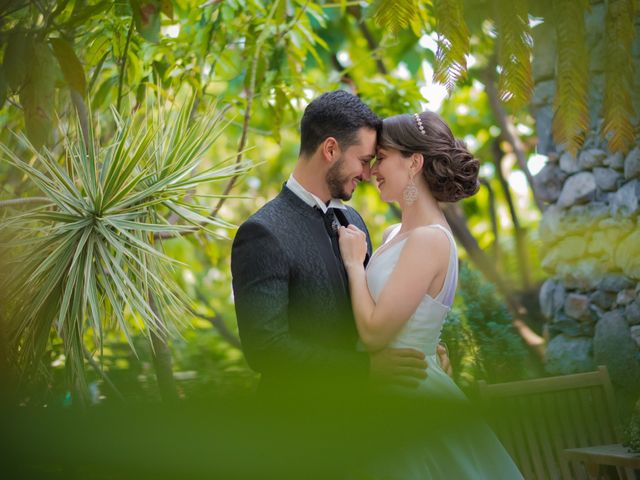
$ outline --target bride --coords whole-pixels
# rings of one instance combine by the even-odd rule
[[[438,202],[454,202],[477,193],[479,163],[468,151],[464,143],[454,138],[450,129],[438,115],[432,112],[392,116],[384,120],[376,160],[371,172],[376,178],[381,197],[386,202],[398,201],[402,211],[402,223],[388,228],[383,237],[383,245],[374,253],[365,271],[363,263],[367,249],[365,234],[354,226],[340,227],[339,244],[348,275],[353,309],[359,336],[367,350],[376,351],[386,347],[413,348],[423,352],[428,362],[427,378],[421,381],[416,393],[425,397],[466,401],[464,395],[442,368],[436,352],[444,319],[454,300],[458,271],[456,246],[451,232]],[[522,478],[515,465],[492,431],[482,421],[465,425],[464,434],[451,431],[437,439],[437,451],[425,447],[418,453],[412,449],[397,473],[403,478],[508,479]]]

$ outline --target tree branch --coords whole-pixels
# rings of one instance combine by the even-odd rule
[[[238,337],[233,334],[227,327],[224,322],[224,319],[217,313],[213,316],[206,315],[198,312],[194,309],[190,308],[190,312],[195,316],[211,323],[213,327],[217,330],[221,337],[225,339],[228,343],[237,348],[241,350],[241,343]]]
[[[492,58],[489,63],[485,71],[485,86],[491,109],[500,127],[505,140],[510,144],[517,159],[520,168],[526,177],[533,195],[535,204],[541,212],[543,209],[543,203],[536,193],[533,177],[527,166],[527,160],[524,146],[517,133],[516,129],[511,120],[506,113],[500,101],[495,84],[495,69],[496,67],[495,58]]]
[[[160,396],[165,403],[172,404],[179,400],[178,392],[173,374],[173,365],[171,351],[168,345],[166,333],[156,332],[152,330],[150,334],[152,349],[152,355]],[[149,305],[158,318],[163,320],[158,308],[153,294],[149,292]]]
[[[249,123],[251,116],[252,105],[255,94],[255,90],[257,70],[257,65],[262,47],[268,33],[269,29],[265,27],[256,41],[256,45],[251,67],[250,82],[247,94],[247,103],[244,116],[243,129],[238,149],[238,153],[236,159],[236,165],[239,165],[242,160],[247,138]],[[231,178],[222,195],[228,195],[235,184],[239,175],[238,173]],[[217,216],[226,198],[222,197],[210,215],[212,218]],[[265,23],[268,24],[273,17],[280,1],[276,0],[271,9]]]
[[[124,77],[126,68],[128,51],[133,30],[134,26],[134,18],[132,17],[131,21],[127,35],[125,46],[122,57],[121,65],[121,69],[119,77],[119,81],[117,99],[116,112],[120,113],[121,102],[122,98],[122,92],[124,81]]]
[[[359,6],[351,6],[347,8],[347,11],[356,18],[358,27],[366,41],[374,57],[378,71],[382,74],[387,75],[388,71],[378,53],[379,51],[379,46],[373,35],[367,26],[362,15],[362,8]]]
[[[83,344],[82,346],[85,359],[94,370],[102,379],[112,392],[119,400],[124,402],[125,398],[108,376],[93,358],[87,347]]]
[[[289,33],[302,16],[306,10],[310,1],[311,0],[306,0],[305,4],[302,7],[298,12],[294,20],[290,22],[288,26],[281,32],[278,35],[275,43],[276,43],[280,40],[288,33]]]
[[[514,200],[510,190],[509,184],[503,174],[502,169],[502,161],[504,154],[501,148],[499,139],[494,139],[492,147],[492,151],[496,174],[500,184],[508,206],[515,233],[516,247],[519,268],[524,289],[530,288],[530,280],[528,262],[528,258],[526,252],[526,232],[521,226],[517,213]]]
[[[332,53],[331,58],[332,63],[334,67],[338,72],[340,74],[340,78],[341,82],[347,84],[350,88],[354,95],[357,91],[357,87],[353,79],[350,74],[346,72],[346,68],[341,64],[335,53]]]
[[[485,178],[479,177],[480,183],[487,189],[488,195],[489,207],[489,211],[491,222],[492,228],[492,232],[494,236],[494,250],[493,255],[497,262],[500,255],[499,236],[499,231],[496,210],[496,205],[495,194],[491,185],[489,181]]]

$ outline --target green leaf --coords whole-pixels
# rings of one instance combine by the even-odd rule
[[[280,143],[281,139],[280,132],[284,115],[285,108],[289,103],[287,95],[284,89],[284,85],[281,85],[275,88],[275,104],[273,108],[273,112],[274,112],[272,132],[276,141],[276,142]]]
[[[7,83],[12,90],[18,90],[26,80],[29,67],[33,52],[33,39],[20,32],[12,32],[9,36],[4,54],[3,67],[6,73]]]
[[[464,18],[461,0],[435,0],[434,5],[437,21],[436,29],[438,33],[438,46],[434,68],[434,80],[446,86],[449,92],[453,91],[457,81],[465,76],[467,71],[466,55],[469,51],[470,39],[470,33]]]
[[[29,139],[34,148],[39,149],[48,142],[53,125],[52,120],[52,107],[47,103],[39,103],[38,98],[38,92],[34,84],[29,84],[23,88],[20,94],[20,101],[24,109],[25,123],[26,131]]]
[[[174,13],[173,4],[171,0],[161,0],[161,3],[160,8],[162,13],[172,20],[174,19]]]
[[[100,110],[109,99],[112,101],[114,87],[118,84],[118,77],[119,76],[115,75],[106,79],[101,83],[96,92],[93,96],[93,102],[92,102],[94,110]]]
[[[601,132],[602,138],[608,139],[609,148],[614,152],[627,153],[636,138],[632,121],[635,116],[634,102],[632,98],[634,69],[634,62],[629,61],[632,56],[632,49],[635,32],[635,13],[633,0],[611,0],[607,5],[607,11],[605,21],[606,30],[605,81],[604,99],[602,103],[604,121]]]
[[[66,319],[69,305],[72,300],[76,301],[80,298],[82,294],[79,290],[80,268],[83,263],[82,259],[84,251],[84,247],[91,233],[91,229],[86,229],[83,233],[75,248],[75,252],[71,264],[66,282],[66,286],[62,300],[58,317],[56,322],[58,326],[58,331],[61,332],[65,321],[70,321],[75,323],[76,316],[72,315],[70,319]]]
[[[86,80],[84,70],[79,59],[70,44],[62,38],[53,38],[50,41],[65,78],[70,87],[83,96],[86,94]]]
[[[557,88],[554,100],[554,113],[552,124],[554,139],[558,144],[566,144],[567,150],[575,155],[582,144],[589,127],[588,88],[588,73],[589,57],[585,29],[585,12],[589,5],[588,0],[555,0],[553,3],[557,41],[557,65],[556,70]]]
[[[138,31],[146,40],[155,43],[159,42],[160,26],[160,2],[157,0],[130,0],[132,10],[135,24]]]
[[[84,277],[84,286],[85,288],[83,296],[85,301],[89,302],[89,316],[92,321],[94,330],[99,344],[102,344],[102,328],[100,310],[100,302],[97,288],[96,273],[94,270],[94,265],[97,261],[94,257],[94,250],[95,240],[92,235],[87,244],[87,249],[85,259],[85,264],[83,269]]]
[[[378,0],[375,6],[374,20],[383,28],[388,29],[392,34],[409,27],[414,18],[418,15],[418,9],[417,0]]]
[[[26,81],[20,93],[20,100],[24,110],[26,131],[30,141],[36,149],[47,143],[50,137],[54,122],[55,78],[56,74],[55,65],[56,61],[48,45],[42,43],[34,44],[32,60],[29,64]]]
[[[88,6],[74,13],[64,25],[67,30],[71,30],[79,25],[86,23],[91,17],[97,17],[101,14],[105,13],[116,4],[120,2],[114,2],[111,0],[105,0],[96,4]]]
[[[1,65],[0,68],[0,109],[2,108],[7,97],[7,85],[5,76],[4,71],[4,70]]]
[[[533,43],[528,16],[527,0],[513,0],[507,3],[495,2],[496,19],[498,40],[498,59],[502,69],[499,79],[498,86],[500,98],[503,102],[507,103],[515,110],[522,108],[529,102],[533,88],[531,57]]]

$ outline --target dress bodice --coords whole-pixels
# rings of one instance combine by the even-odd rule
[[[442,328],[445,318],[453,302],[457,281],[458,266],[456,245],[451,233],[445,228],[440,225],[435,224],[428,227],[443,230],[450,242],[450,249],[448,269],[442,289],[435,298],[426,294],[413,314],[389,346],[397,348],[413,348],[421,351],[427,355],[434,355],[439,341]],[[371,296],[376,303],[398,261],[407,237],[398,235],[399,225],[383,245],[374,253],[368,265],[366,273],[367,281]]]

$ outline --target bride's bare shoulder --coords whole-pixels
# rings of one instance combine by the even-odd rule
[[[400,226],[400,223],[396,223],[386,228],[383,233],[382,238],[382,243],[384,244],[387,240],[390,234],[399,226]]]
[[[424,257],[432,262],[434,257],[441,257],[447,260],[450,247],[450,242],[446,233],[439,228],[430,225],[414,228],[409,234],[406,248],[410,251],[419,251],[424,252],[426,249],[430,254]]]

